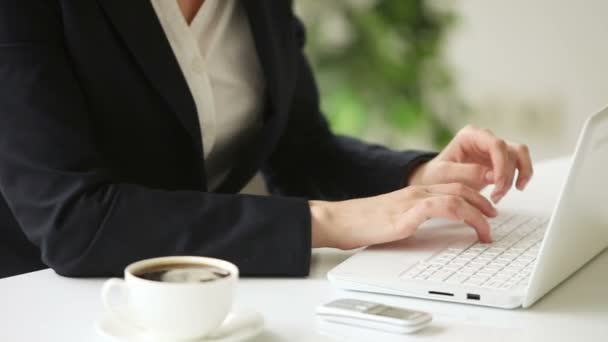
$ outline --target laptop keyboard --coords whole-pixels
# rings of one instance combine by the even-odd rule
[[[548,222],[547,218],[519,215],[500,215],[496,218],[489,220],[492,230],[493,243],[483,244],[478,242],[453,244],[426,260],[416,264],[406,270],[401,274],[401,278],[456,284],[486,288],[507,290],[518,287],[527,285]]]

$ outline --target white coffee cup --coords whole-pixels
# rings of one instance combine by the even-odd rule
[[[238,268],[232,263],[219,259],[191,256],[170,256],[143,260],[131,264],[125,268],[124,279],[114,278],[107,280],[102,287],[102,300],[106,310],[115,317],[144,331],[162,340],[184,340],[202,337],[211,333],[219,327],[231,311],[238,275]],[[141,278],[135,275],[147,269],[178,264],[210,265],[230,272],[228,276],[207,282],[162,282]]]

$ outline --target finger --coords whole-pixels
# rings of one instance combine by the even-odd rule
[[[452,195],[462,197],[470,204],[482,212],[485,216],[494,217],[497,215],[497,211],[490,201],[483,196],[476,190],[460,183],[453,183],[451,184],[445,184],[435,185],[427,187],[427,191],[432,194],[439,195]]]
[[[451,195],[433,196],[422,200],[415,206],[403,214],[400,221],[400,225],[411,234],[411,225],[418,226],[430,218],[444,218],[455,221],[462,221],[471,227],[475,229],[480,242],[487,243],[491,242],[490,230],[490,226],[487,220],[480,211],[461,197]]]
[[[474,128],[470,128],[465,136],[470,139],[469,143],[482,152],[489,154],[493,168],[495,189],[492,193],[492,200],[497,203],[508,191],[512,184],[515,166],[514,162],[510,161],[509,153],[506,142],[502,139],[496,137],[491,131]]]
[[[507,146],[507,153],[508,157],[507,160],[507,164],[504,170],[505,174],[505,180],[501,182],[501,186],[494,189],[491,195],[492,199],[495,203],[499,202],[508,192],[513,186],[515,178],[516,166],[517,166],[515,158],[511,153]]]
[[[479,190],[483,189],[486,186],[493,183],[494,179],[493,174],[490,167],[478,164],[470,163],[442,162],[442,163],[438,171],[442,176],[442,183],[462,183],[474,189]]]
[[[516,187],[520,190],[524,189],[529,181],[532,177],[533,173],[533,168],[531,158],[528,147],[522,144],[517,144],[510,147],[511,151],[515,158],[518,171],[518,175],[516,183]]]

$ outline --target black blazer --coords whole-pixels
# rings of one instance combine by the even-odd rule
[[[199,124],[193,99],[149,0],[0,0],[0,277],[51,267],[59,274],[69,276],[106,276],[119,274],[126,264],[144,258],[167,255],[203,255],[227,259],[237,264],[244,275],[307,275],[310,256],[310,217],[307,198],[334,200],[385,193],[402,187],[412,165],[433,156],[416,152],[396,152],[332,134],[319,109],[319,101],[314,78],[302,52],[305,37],[302,25],[294,18],[290,1],[268,0],[241,0],[249,18],[259,57],[268,83],[264,125],[252,143],[242,147],[233,171],[216,192],[207,191]],[[264,173],[274,197],[266,197],[236,194],[259,169]]]

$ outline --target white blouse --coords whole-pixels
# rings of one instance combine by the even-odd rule
[[[207,180],[210,190],[217,188],[226,177],[236,161],[238,148],[244,144],[261,125],[261,114],[266,84],[256,51],[247,17],[238,0],[206,0],[188,26],[176,0],[150,0],[153,6],[189,87],[197,109],[203,143]]]

